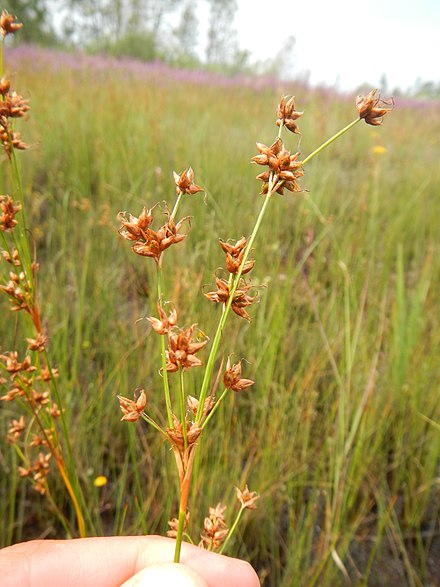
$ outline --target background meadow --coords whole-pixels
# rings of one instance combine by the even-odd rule
[[[191,527],[195,536],[209,506],[221,501],[233,508],[235,487],[247,483],[262,495],[258,509],[246,518],[230,553],[251,561],[266,586],[361,585],[436,585],[440,580],[439,487],[440,423],[439,386],[439,268],[440,170],[438,164],[440,109],[437,103],[400,100],[379,129],[360,124],[306,167],[303,193],[274,197],[254,249],[253,283],[262,287],[249,325],[234,315],[228,324],[226,350],[246,359],[243,374],[257,381],[251,389],[229,396],[202,445],[190,501]],[[258,141],[271,145],[276,135],[275,110],[280,94],[295,94],[297,108],[306,112],[299,122],[303,157],[356,116],[354,98],[297,84],[282,84],[268,78],[226,78],[214,73],[186,72],[160,65],[63,54],[24,46],[7,52],[7,69],[17,90],[31,100],[31,118],[19,128],[32,149],[19,156],[31,225],[40,264],[39,285],[42,314],[50,337],[49,354],[60,370],[60,387],[69,424],[77,471],[89,506],[89,533],[100,535],[166,532],[168,519],[177,512],[178,481],[169,449],[151,428],[121,422],[116,394],[130,396],[135,387],[144,386],[153,415],[163,413],[158,340],[145,318],[155,313],[154,265],[134,255],[118,235],[117,213],[123,209],[137,215],[143,207],[174,196],[173,172],[192,166],[207,195],[187,196],[180,213],[192,216],[190,237],[165,256],[166,297],[177,304],[182,325],[195,322],[210,336],[220,311],[203,296],[224,259],[217,240],[249,235],[261,203],[256,167],[249,163]],[[17,456],[5,441],[0,442],[0,537],[2,545],[33,538],[66,536],[49,502],[17,476]],[[8,311],[7,299],[0,299],[0,353],[20,347],[25,331]],[[62,482],[54,475],[48,479],[55,502],[74,520]],[[1,402],[0,429],[3,438],[18,406]],[[288,149],[296,151],[297,136],[284,138]],[[6,161],[1,162],[0,193],[4,191]],[[93,485],[99,474],[108,478],[103,488]],[[200,382],[196,370],[192,370],[194,390]]]

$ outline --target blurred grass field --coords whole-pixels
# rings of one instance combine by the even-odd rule
[[[196,534],[209,506],[223,500],[232,510],[234,487],[246,484],[262,495],[258,509],[246,518],[231,553],[251,561],[267,586],[397,585],[437,585],[440,580],[440,404],[439,327],[440,107],[401,100],[379,129],[360,124],[306,167],[302,193],[274,197],[253,251],[256,262],[252,282],[262,287],[249,325],[234,315],[229,324],[223,352],[246,358],[243,374],[256,380],[253,388],[229,397],[209,433],[203,439],[190,503],[192,528]],[[223,258],[217,241],[249,234],[262,201],[255,175],[261,171],[249,163],[258,141],[271,145],[276,135],[275,110],[281,93],[295,94],[297,107],[306,112],[300,121],[302,157],[357,116],[353,99],[299,85],[223,83],[220,77],[207,79],[115,67],[113,62],[73,67],[49,51],[35,59],[15,53],[7,66],[16,89],[31,99],[31,118],[19,128],[33,148],[20,156],[28,213],[40,265],[39,284],[42,313],[50,338],[49,354],[60,370],[60,382],[77,466],[96,535],[166,532],[168,519],[177,513],[178,482],[170,452],[155,432],[140,425],[121,423],[116,394],[130,395],[137,386],[145,387],[153,415],[163,412],[158,341],[145,318],[155,313],[154,264],[133,255],[117,233],[117,213],[123,209],[137,215],[143,206],[174,197],[173,172],[192,166],[206,194],[186,198],[180,214],[192,216],[190,237],[165,256],[166,297],[177,304],[182,325],[195,322],[209,335],[214,332],[219,310],[203,296]],[[17,458],[3,439],[0,443],[0,539],[2,545],[30,538],[64,536],[49,502],[36,494],[16,473]],[[19,348],[26,333],[8,310],[6,299],[0,299],[0,353]],[[53,475],[51,490],[57,504],[73,517],[62,483]],[[0,408],[0,429],[2,439],[18,407],[3,402]],[[92,481],[101,474],[108,479],[106,486],[97,489]],[[285,137],[288,149],[296,151],[297,136]],[[1,193],[5,190],[6,162],[2,160]],[[191,371],[194,390],[200,383],[199,373]]]

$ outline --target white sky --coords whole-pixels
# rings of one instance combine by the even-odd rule
[[[325,0],[238,0],[238,9],[234,23],[238,31],[240,48],[252,50],[253,59],[263,59],[273,56],[282,46],[286,38],[292,35],[297,39],[293,51],[293,61],[288,73],[290,78],[309,72],[311,83],[334,85],[343,90],[352,90],[364,81],[377,86],[384,73],[390,89],[398,86],[405,89],[412,85],[416,79],[440,81],[440,0]]]

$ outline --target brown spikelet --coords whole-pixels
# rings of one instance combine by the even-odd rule
[[[356,99],[356,106],[360,118],[364,119],[366,123],[373,126],[377,126],[382,124],[384,115],[391,111],[394,105],[394,100],[392,99],[385,100],[381,98],[379,90],[375,89],[365,96],[358,96]]]

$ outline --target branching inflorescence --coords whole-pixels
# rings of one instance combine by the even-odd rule
[[[125,212],[119,215],[121,223],[119,232],[122,237],[133,242],[132,249],[137,255],[154,258],[157,270],[157,302],[158,316],[147,317],[153,329],[161,338],[162,374],[168,426],[155,421],[146,410],[147,400],[144,390],[133,400],[118,395],[124,420],[133,422],[142,418],[157,429],[171,444],[179,473],[180,491],[179,517],[171,519],[168,535],[176,538],[175,561],[179,561],[181,540],[189,525],[188,497],[197,443],[229,390],[240,392],[253,385],[254,380],[242,378],[242,361],[231,364],[232,350],[222,378],[223,391],[217,396],[218,376],[213,383],[214,366],[220,358],[220,370],[225,358],[219,356],[219,348],[230,311],[250,322],[251,317],[247,310],[256,300],[257,294],[254,287],[244,276],[252,271],[255,262],[250,256],[254,242],[268,205],[274,194],[297,193],[303,191],[298,182],[303,176],[304,165],[331,143],[361,120],[375,126],[381,123],[393,103],[381,100],[377,89],[364,97],[357,97],[356,105],[360,116],[302,161],[299,152],[291,153],[285,146],[281,136],[283,128],[295,134],[301,134],[297,122],[303,112],[295,110],[294,97],[282,96],[277,111],[278,135],[271,146],[257,143],[258,154],[252,158],[252,162],[266,167],[265,171],[257,175],[256,179],[262,182],[261,194],[264,200],[251,235],[234,240],[218,240],[225,255],[224,275],[214,275],[216,288],[203,294],[207,299],[222,308],[217,328],[210,344],[210,350],[205,365],[200,358],[209,340],[197,328],[197,324],[179,328],[177,322],[177,311],[175,306],[167,313],[164,307],[162,285],[162,267],[163,255],[168,248],[183,241],[189,234],[182,232],[182,225],[190,219],[186,216],[175,224],[174,219],[184,195],[193,195],[203,190],[195,182],[192,167],[179,174],[174,172],[177,198],[171,213],[169,203],[164,205],[167,221],[157,229],[153,229],[153,212],[158,204],[149,209],[143,208],[138,218]],[[225,506],[220,503],[209,511],[201,536],[200,546],[222,552],[232,535],[244,509],[254,509],[258,496],[255,492],[249,492],[247,485],[244,491],[236,490],[241,507],[239,514],[229,530],[225,518]],[[203,381],[197,398],[185,394],[185,371],[196,367],[204,367]],[[170,381],[167,374],[176,374],[176,381]],[[170,382],[174,383],[175,393],[171,393]],[[174,403],[178,403],[178,410],[173,407]]]
[[[47,352],[48,336],[44,333],[38,301],[37,277],[39,268],[26,225],[21,180],[16,159],[16,151],[28,149],[29,145],[22,141],[20,133],[14,129],[16,121],[26,117],[30,109],[29,101],[12,89],[10,80],[3,74],[3,54],[5,37],[19,30],[22,26],[15,17],[4,10],[0,17],[1,44],[0,49],[0,138],[2,151],[9,171],[9,182],[12,195],[0,194],[0,237],[2,245],[1,257],[8,267],[7,276],[1,278],[0,291],[9,298],[11,311],[22,312],[30,318],[23,326],[30,333],[26,339],[27,347],[25,356],[15,350],[0,352],[0,384],[7,390],[0,398],[4,402],[16,402],[26,409],[27,418],[22,415],[17,419],[12,419],[6,437],[20,459],[19,475],[29,479],[34,489],[52,501],[48,480],[53,461],[63,481],[76,513],[79,535],[86,536],[84,516],[82,512],[83,500],[72,458],[70,443],[57,382],[58,370],[52,366]],[[61,522],[68,534],[74,534],[68,519],[59,508],[55,507]]]

